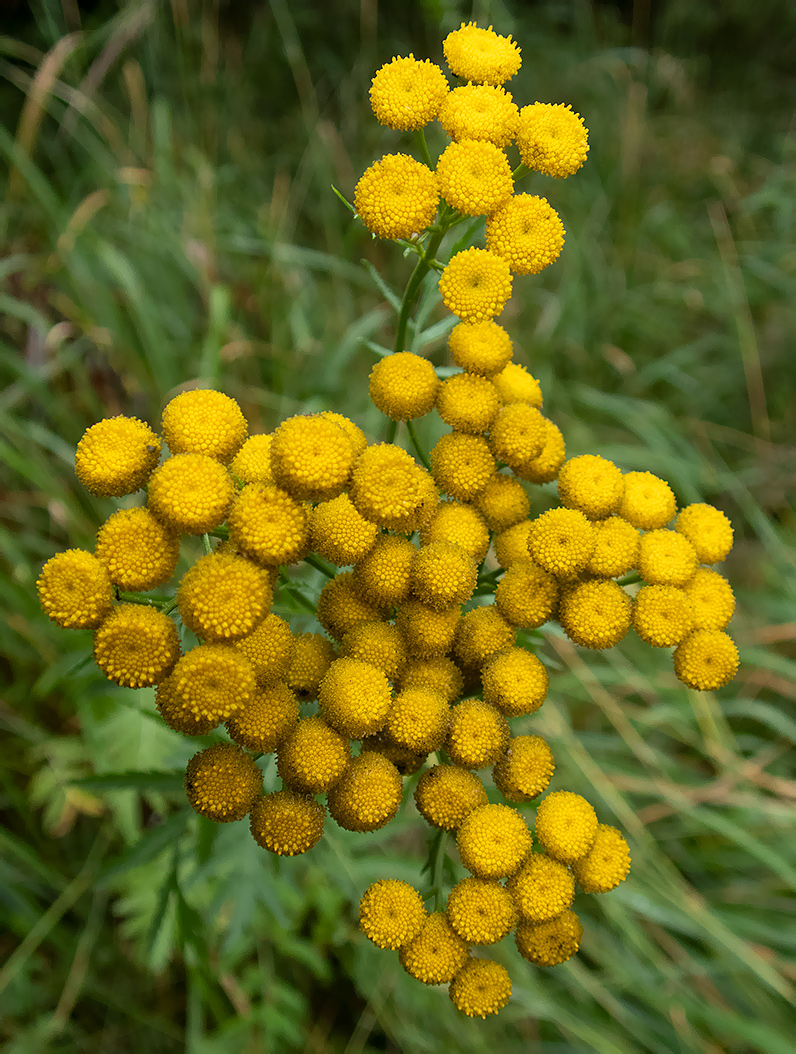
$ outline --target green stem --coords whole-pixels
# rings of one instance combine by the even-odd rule
[[[405,351],[406,337],[406,332],[410,314],[416,302],[420,289],[423,280],[431,268],[432,262],[446,232],[447,227],[434,232],[424,253],[418,260],[406,286],[402,302],[398,323],[394,348],[395,353]]]
[[[527,174],[530,170],[522,161],[517,168],[513,171],[512,176],[514,180],[516,180]]]
[[[224,540],[228,540],[229,536],[229,529],[226,525],[222,525],[209,532],[210,536]]]
[[[428,866],[431,873],[431,886],[428,895],[434,897],[434,912],[442,911],[443,892],[442,888],[444,867],[446,856],[446,850],[449,832],[443,829],[439,831],[431,843]]]
[[[279,579],[281,584],[293,599],[311,613],[317,614],[317,608],[299,589],[292,584],[290,580],[284,572],[280,572]]]
[[[636,571],[632,571],[623,578],[618,579],[618,584],[621,586],[631,585],[642,581],[641,577]]]
[[[211,555],[213,550],[210,541],[209,535],[206,532],[202,537],[203,547],[205,555]]]
[[[415,130],[415,139],[417,147],[423,161],[433,172],[434,166],[431,159],[423,129],[422,128]]]
[[[398,421],[389,418],[384,442],[391,445],[394,441],[397,433]]]
[[[124,602],[159,608],[172,602],[173,597],[167,596],[159,596],[151,597],[140,593],[117,590],[116,593],[117,599]]]
[[[328,578],[333,580],[336,576],[336,571],[332,569],[326,564],[314,555],[309,555],[304,558],[304,562],[320,572]]]
[[[419,441],[412,421],[407,419],[406,425],[410,440],[419,459],[427,470],[431,472],[431,465]]]

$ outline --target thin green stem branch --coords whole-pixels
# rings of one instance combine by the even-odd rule
[[[412,420],[407,420],[406,425],[411,443],[420,461],[429,472],[431,468],[430,462],[418,438]]]
[[[419,259],[407,283],[402,302],[398,323],[394,348],[395,352],[405,351],[407,329],[409,317],[418,297],[422,282],[431,267],[447,228],[445,227],[434,232],[423,254]]]
[[[431,844],[428,867],[431,873],[431,886],[428,896],[434,896],[434,912],[442,911],[443,901],[443,885],[444,869],[449,832],[443,829],[438,832]]]
[[[430,169],[434,170],[434,166],[431,159],[423,128],[415,130],[414,134],[417,147],[422,160]]]
[[[398,421],[389,418],[388,421],[384,442],[391,445],[394,441],[397,433]]]
[[[212,548],[209,535],[206,532],[202,537],[202,542],[205,555],[211,555],[213,551]]]
[[[173,598],[169,596],[148,596],[142,593],[116,590],[117,599],[124,602],[160,608],[171,603]]]
[[[329,579],[334,579],[336,576],[336,571],[330,567],[314,555],[309,555],[304,557],[304,562],[320,572]]]

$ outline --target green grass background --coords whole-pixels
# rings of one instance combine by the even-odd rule
[[[793,1050],[793,855],[796,646],[793,494],[796,414],[793,74],[794,5],[784,2],[702,4],[474,3],[438,0],[393,9],[374,0],[327,5],[273,0],[267,3],[35,0],[0,15],[0,150],[7,174],[0,199],[0,363],[2,682],[0,769],[0,1035],[8,1052],[377,1052],[473,1051],[788,1054]],[[527,180],[561,212],[569,235],[562,259],[541,276],[520,279],[502,320],[515,340],[515,356],[542,379],[546,411],[565,433],[570,453],[601,452],[625,469],[648,468],[670,480],[680,501],[710,500],[731,515],[737,542],[725,568],[740,601],[732,626],[743,660],[737,680],[716,694],[689,692],[674,679],[670,658],[632,641],[594,657],[552,632],[541,653],[554,679],[547,704],[527,725],[549,738],[558,760],[557,784],[583,793],[630,838],[632,876],[610,896],[578,898],[586,933],[579,957],[549,972],[529,967],[507,942],[496,950],[516,982],[510,1006],[485,1024],[459,1018],[442,990],[424,989],[357,932],[356,901],[367,883],[386,874],[417,882],[425,851],[423,828],[410,806],[385,830],[364,838],[335,830],[306,859],[267,859],[240,825],[216,827],[185,811],[178,772],[196,748],[159,724],[150,691],[128,692],[107,683],[89,661],[90,633],[60,631],[39,612],[34,587],[41,564],[60,548],[87,546],[113,505],[80,492],[73,474],[74,446],[88,424],[121,411],[157,423],[162,406],[181,384],[212,383],[240,400],[254,430],[271,430],[286,414],[328,408],[346,412],[376,439],[384,425],[367,400],[368,341],[390,343],[392,313],[363,259],[401,290],[410,265],[392,245],[371,240],[329,189],[332,182],[350,198],[358,176],[376,156],[412,145],[374,122],[366,101],[371,74],[396,52],[441,60],[441,37],[470,16],[518,38],[525,63],[511,87],[518,101],[570,101],[592,131],[588,165],[569,181]],[[427,327],[444,319],[431,284],[421,305]],[[447,362],[442,326],[422,348],[439,366]],[[427,443],[443,429],[433,415],[418,428]]]

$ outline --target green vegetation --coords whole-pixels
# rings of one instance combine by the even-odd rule
[[[398,19],[369,2],[344,4],[333,19],[322,5],[139,0],[95,6],[78,26],[78,4],[38,0],[27,18],[20,7],[0,38],[0,151],[8,170],[1,197],[0,378],[3,687],[0,809],[0,1035],[9,1054],[65,1052],[454,1051],[790,1054],[796,1023],[793,1007],[793,782],[786,762],[796,731],[787,706],[796,693],[793,477],[796,413],[794,200],[796,161],[785,82],[783,4],[723,4],[720,24],[674,0],[656,22],[623,28],[608,5],[423,4]],[[92,666],[90,632],[58,630],[39,610],[34,585],[42,562],[69,545],[88,547],[112,503],[90,498],[73,477],[74,446],[89,423],[122,412],[153,422],[177,387],[201,378],[238,399],[253,426],[267,432],[291,412],[339,409],[377,438],[385,423],[366,398],[371,342],[389,343],[395,320],[371,265],[397,290],[410,270],[393,245],[371,240],[331,190],[332,183],[349,198],[363,168],[402,140],[375,124],[366,101],[370,75],[396,52],[441,58],[441,36],[470,16],[520,40],[525,63],[512,88],[522,100],[571,101],[591,129],[591,158],[575,181],[529,183],[560,210],[569,236],[561,261],[537,278],[519,279],[505,320],[521,360],[541,379],[546,411],[565,433],[569,453],[601,452],[625,469],[648,468],[670,480],[680,502],[711,501],[730,515],[737,541],[726,568],[740,605],[732,625],[743,659],[737,680],[715,695],[689,692],[674,679],[669,657],[632,640],[595,658],[554,634],[538,652],[555,675],[549,701],[527,724],[552,742],[563,786],[587,795],[604,820],[626,831],[634,861],[630,879],[608,898],[582,898],[585,939],[580,956],[550,972],[512,969],[516,994],[499,1018],[482,1023],[459,1018],[442,991],[422,988],[357,931],[356,903],[367,883],[386,875],[416,881],[427,851],[410,811],[366,841],[334,828],[307,858],[269,859],[238,826],[213,827],[186,808],[180,771],[196,747],[161,724],[150,692],[116,689]],[[431,280],[419,306],[428,325],[443,318]],[[423,351],[446,365],[444,320]],[[443,428],[433,414],[416,429],[425,449]],[[718,32],[722,50],[703,51]]]

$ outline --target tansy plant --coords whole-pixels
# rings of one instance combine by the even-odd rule
[[[94,659],[109,679],[129,688],[157,685],[157,707],[166,724],[187,736],[216,736],[188,763],[184,786],[193,809],[218,823],[248,819],[252,837],[271,854],[294,855],[313,849],[329,820],[350,831],[374,832],[395,817],[410,781],[418,815],[433,828],[424,891],[387,877],[365,889],[359,912],[362,931],[380,948],[397,950],[404,970],[425,984],[448,984],[452,1003],[467,1015],[495,1014],[510,999],[511,983],[505,966],[476,952],[513,932],[519,954],[538,967],[554,966],[576,954],[584,931],[572,907],[575,893],[605,894],[625,879],[631,866],[627,842],[582,796],[560,787],[546,794],[556,771],[551,745],[538,735],[514,733],[511,722],[541,708],[548,689],[548,671],[533,652],[553,622],[583,649],[613,648],[632,629],[652,647],[673,649],[674,672],[691,689],[714,690],[734,677],[739,656],[725,629],[734,609],[733,590],[711,566],[727,557],[733,530],[721,511],[701,503],[678,510],[671,487],[650,472],[624,472],[597,453],[566,459],[564,438],[543,412],[540,385],[512,356],[511,336],[495,322],[512,293],[514,276],[535,274],[555,262],[565,242],[562,221],[546,198],[515,190],[515,181],[532,171],[560,180],[574,174],[587,159],[587,130],[570,107],[537,102],[520,109],[503,86],[521,67],[517,43],[469,23],[447,36],[443,51],[457,87],[430,61],[396,57],[376,72],[369,94],[381,124],[414,134],[419,157],[390,153],[367,169],[355,188],[353,210],[375,237],[396,240],[416,261],[397,312],[394,353],[384,355],[370,374],[370,397],[388,419],[386,442],[371,442],[354,422],[334,412],[291,417],[269,435],[252,435],[237,403],[217,390],[185,390],[165,406],[159,435],[136,418],[114,417],[90,426],[76,449],[76,474],[91,493],[116,498],[146,489],[146,504],[113,512],[98,531],[94,553],[69,549],[46,563],[37,584],[42,607],[60,626],[94,629]],[[421,282],[438,270],[441,301],[457,319],[447,342],[456,370],[441,380],[430,360],[405,350]],[[313,612],[323,632],[298,633],[270,608],[282,590]],[[181,535],[202,536],[205,554],[183,575],[174,594],[162,592],[176,572]],[[411,422],[435,409],[450,429],[425,456]],[[453,838],[467,876],[445,891],[443,866]],[[451,140],[433,164],[422,128],[436,119]],[[282,788],[264,795],[260,757],[274,752]],[[295,571],[304,561],[329,579],[317,597]],[[556,482],[561,505],[535,515],[541,485]],[[447,260],[442,251],[448,232],[471,224]],[[401,421],[417,458],[393,442]],[[485,247],[467,245],[485,216]]]

